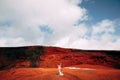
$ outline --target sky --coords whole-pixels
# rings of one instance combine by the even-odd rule
[[[8,47],[29,46],[35,45],[50,46],[54,46],[68,48],[84,49],[91,50],[120,50],[120,9],[119,11],[120,5],[120,0],[0,0],[0,47]]]

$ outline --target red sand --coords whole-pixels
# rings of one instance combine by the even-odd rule
[[[64,76],[60,76],[57,74],[58,72],[57,68],[15,68],[8,70],[4,70],[0,71],[0,79],[3,80],[120,80],[120,70],[107,68],[107,67],[103,69],[101,65],[101,69],[99,66],[96,66],[96,69],[94,65],[94,67],[95,68],[90,68],[90,70],[83,70],[85,69],[80,67],[79,68],[81,69],[74,69],[62,68],[62,72],[64,73]],[[93,65],[88,65],[89,68],[90,66],[92,67]],[[85,65],[85,67],[87,67],[87,65]],[[80,66],[79,64],[77,67]],[[84,66],[84,65],[82,65],[82,67]]]

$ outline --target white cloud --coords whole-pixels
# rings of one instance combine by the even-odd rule
[[[77,6],[78,2],[80,1],[81,4],[81,0],[72,0],[71,1],[67,0],[1,0],[0,3],[0,24],[5,24],[9,21],[10,25],[0,25],[0,37],[5,39],[4,40],[4,41],[8,41],[10,37],[13,40],[17,38],[15,37],[20,37],[24,39],[27,42],[25,43],[30,42],[33,44],[47,44],[51,45],[52,44],[62,37],[69,34],[69,32],[73,29],[71,29],[72,27],[78,19],[80,20],[84,20],[83,18],[85,17],[86,19],[86,10],[83,8]],[[45,39],[46,36],[43,34],[39,28],[40,25],[48,25],[49,28],[53,30],[53,34],[51,35],[49,35],[49,39]],[[5,46],[8,46],[8,44],[3,45]],[[11,46],[13,46],[13,43],[11,43]],[[3,44],[0,44],[1,47],[2,45]],[[19,47],[19,44],[15,44],[18,45]],[[54,41],[53,39],[54,37]],[[76,4],[73,4],[74,3]]]
[[[90,26],[86,26],[85,24],[83,28],[81,27],[80,29],[82,30],[79,32],[83,32],[81,31],[83,30],[84,34],[81,36],[78,35],[83,33],[77,33],[76,31],[73,31],[73,33],[71,33],[71,36],[68,36],[59,40],[55,46],[59,46],[68,48],[72,48],[85,49],[91,49],[95,50],[93,49],[100,50],[120,50],[120,37],[115,35],[114,32],[116,31],[116,27],[119,26],[116,24],[120,24],[115,21],[117,20],[110,21],[112,20],[104,20],[92,26],[93,29],[91,32],[91,36],[86,35],[87,31],[88,33],[87,27],[92,27]],[[102,33],[103,32],[105,33]],[[74,34],[75,33],[77,34]],[[103,34],[100,34],[101,33]],[[88,38],[89,37],[91,38]]]
[[[98,41],[94,39],[89,39],[81,38],[77,39],[74,41],[69,42],[69,45],[68,42],[64,42],[67,41],[65,40],[70,41],[67,39],[71,38],[69,37],[66,39],[67,38],[62,39],[59,41],[57,42],[60,43],[60,44],[55,45],[57,46],[69,48],[85,49],[92,50],[120,50],[120,46],[119,48],[120,43],[120,39],[119,39],[115,42],[114,43],[109,41],[110,40],[106,41],[102,40],[104,41]]]
[[[82,0],[69,0],[71,3],[76,5],[77,4],[81,4],[82,2]]]
[[[0,38],[0,46],[2,46],[2,47],[6,46],[6,45],[10,47],[11,46],[16,46],[16,44],[20,46],[25,46],[27,44],[23,38],[10,38],[8,39],[4,38]]]
[[[86,9],[79,6],[77,4],[81,4],[82,0],[0,0],[0,46],[10,46],[39,45],[48,45],[53,46],[66,47],[82,49],[113,49],[120,50],[119,45],[120,45],[120,41],[119,36],[115,36],[114,33],[116,32],[116,28],[120,23],[115,20],[103,20],[92,26],[88,26],[84,23],[85,24],[81,23],[80,24],[75,26],[75,25],[78,20],[81,21],[86,21],[88,18],[87,11]],[[44,32],[40,30],[40,26],[42,26],[43,25],[47,25],[47,27],[51,30],[51,34],[47,33]],[[92,31],[89,30],[88,27],[92,28]]]
[[[111,33],[115,32],[115,26],[116,28],[115,23],[116,22],[108,20],[104,20],[102,21],[101,22],[96,24],[96,25],[93,26],[93,32],[92,33],[93,35],[99,33],[104,32],[108,33],[111,32]]]

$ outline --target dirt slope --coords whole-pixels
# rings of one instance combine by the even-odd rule
[[[4,48],[0,48],[0,69],[6,69],[15,67],[20,68],[32,68],[30,67],[37,68],[56,68],[57,66],[57,64],[61,63],[63,67],[65,67],[75,65],[89,64],[94,65],[99,65],[111,67],[116,68],[120,68],[120,51],[96,51],[92,50],[92,51],[85,50],[69,49],[56,47],[52,47],[36,46],[29,46],[27,47],[20,47]]]

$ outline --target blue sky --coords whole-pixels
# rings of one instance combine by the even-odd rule
[[[95,23],[100,22],[100,21],[105,19],[114,20],[114,19],[119,20],[120,18],[120,9],[119,11],[120,7],[120,0],[83,0],[82,4],[78,5],[81,6],[87,9],[88,13],[88,15],[89,15],[91,19],[86,22],[91,25],[92,23],[94,26]],[[115,35],[120,35],[120,31],[119,33],[120,29],[120,27],[118,27],[120,26],[116,27],[116,30]]]
[[[120,5],[120,0],[16,0],[0,0],[0,47],[10,47],[23,46],[36,45],[51,46],[55,46],[69,48],[87,49],[102,50],[120,50],[120,9],[119,11]]]
[[[100,21],[104,19],[117,19],[118,18],[119,20],[120,16],[120,9],[119,11],[120,5],[120,0],[90,0],[86,1],[83,1],[82,4],[79,5],[82,6],[87,9],[90,16],[92,16],[92,18],[93,18],[95,22]]]

